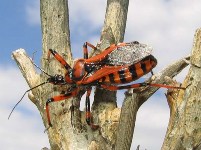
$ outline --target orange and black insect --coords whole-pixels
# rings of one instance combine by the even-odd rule
[[[123,85],[129,83],[136,80],[146,74],[152,71],[153,68],[157,65],[157,61],[155,57],[151,55],[152,47],[145,44],[142,44],[136,41],[129,43],[125,43],[113,44],[104,50],[99,54],[88,59],[88,51],[87,46],[96,49],[96,47],[91,44],[87,42],[83,45],[84,58],[77,60],[72,68],[55,50],[50,49],[48,55],[48,60],[51,54],[65,67],[66,71],[64,76],[59,75],[51,76],[41,69],[49,78],[43,83],[26,91],[25,93],[18,103],[16,104],[11,113],[12,113],[17,104],[19,103],[27,92],[35,88],[44,84],[49,83],[56,85],[62,85],[66,84],[71,85],[69,89],[63,93],[57,96],[48,99],[46,103],[46,108],[47,118],[49,126],[53,126],[50,119],[49,104],[52,102],[60,101],[68,98],[77,96],[81,89],[85,89],[87,93],[86,96],[86,123],[94,129],[98,128],[98,125],[94,125],[91,120],[90,105],[90,97],[92,86],[103,88],[109,90],[119,90],[123,89],[136,88],[149,85],[150,86],[170,88],[182,88],[180,87],[175,87],[167,85],[160,84],[142,83],[137,83],[129,85]]]

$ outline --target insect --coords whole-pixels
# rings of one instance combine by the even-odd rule
[[[51,83],[55,85],[62,85],[66,84],[71,85],[69,89],[57,96],[48,99],[46,103],[46,110],[48,123],[51,128],[52,125],[50,117],[49,103],[55,102],[77,96],[81,89],[86,90],[86,121],[89,126],[93,129],[97,129],[98,125],[93,124],[91,120],[90,105],[90,97],[91,91],[93,86],[110,90],[117,90],[133,88],[137,88],[143,86],[150,86],[170,88],[182,88],[180,87],[176,87],[160,84],[142,83],[138,83],[127,85],[122,85],[136,80],[146,74],[152,71],[153,68],[157,65],[157,61],[155,57],[151,54],[152,48],[146,44],[142,44],[136,41],[129,43],[125,43],[113,44],[111,45],[99,54],[88,59],[88,46],[96,50],[96,47],[91,44],[87,42],[83,45],[84,58],[78,59],[72,67],[66,62],[62,56],[58,54],[55,50],[49,49],[48,56],[48,60],[50,57],[50,55],[53,55],[55,59],[59,61],[61,65],[63,65],[66,71],[64,76],[58,74],[51,76],[41,69],[41,70],[50,77],[43,83],[26,91],[22,98],[20,100],[15,106],[11,112],[11,114],[16,106],[22,99],[27,92],[37,87],[47,83]]]

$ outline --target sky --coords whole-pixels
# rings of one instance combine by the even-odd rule
[[[12,108],[21,97],[28,87],[17,66],[11,56],[12,51],[21,48],[25,49],[30,56],[36,51],[35,59],[36,63],[40,64],[41,44],[40,11],[39,0],[22,0],[18,1],[6,0],[2,0],[0,7],[0,60],[0,98],[0,141],[1,149],[8,150],[25,150],[27,149],[34,150],[49,146],[47,135],[43,133],[44,127],[39,113],[34,105],[26,97],[17,108],[9,120],[7,118]],[[185,56],[190,54],[192,46],[195,30],[201,26],[201,1],[199,0],[134,0],[130,0],[128,14],[127,23],[124,42],[137,41],[151,45],[154,47],[153,55],[158,59],[158,64],[154,72],[157,72],[172,62]],[[169,117],[169,109],[164,94],[167,90],[161,89],[140,108],[137,117],[136,126],[131,149],[136,149],[137,145],[140,145],[140,149],[155,150],[160,149],[165,135]],[[96,0],[95,5],[93,0],[69,0],[71,42],[74,58],[78,58],[82,57],[82,46],[85,41],[96,44],[99,40],[101,29],[103,25],[106,6],[106,0]],[[188,70],[186,68],[177,78],[178,81],[182,82]],[[121,104],[124,96],[123,92],[118,92],[118,103]]]

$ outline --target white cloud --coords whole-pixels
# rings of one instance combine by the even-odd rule
[[[26,9],[25,7],[26,12],[27,22],[31,25],[40,25],[40,1],[38,0],[34,0],[32,1],[28,1],[26,4]]]
[[[106,1],[98,0],[96,1],[96,5],[94,5],[94,1],[92,0],[88,0],[87,2],[82,0],[75,0],[71,1],[68,1],[69,9],[70,26],[72,31],[71,32],[77,33],[81,36],[84,35],[88,35],[88,32],[93,32],[96,30],[97,33],[97,28],[101,29],[100,28],[103,23],[105,14],[103,12],[107,11],[106,10],[105,5],[106,7]],[[29,1],[27,2],[25,7],[27,18],[26,18],[29,23],[33,25],[40,25],[40,2],[39,0],[35,0],[33,1]],[[100,32],[99,30],[98,34]]]
[[[88,30],[89,31],[93,31],[94,29],[98,30],[96,29],[102,26],[100,25],[103,25],[104,17],[106,9],[106,1],[100,0],[96,0],[94,5],[94,1],[92,0],[82,1],[84,0],[76,0],[72,1],[69,1],[69,7],[70,21],[72,24],[72,29],[80,31],[82,33],[86,34]],[[83,28],[84,27],[86,28]]]
[[[40,149],[44,147],[49,147],[49,143],[48,140],[47,135],[43,133],[44,127],[40,116],[37,109],[27,98],[27,95],[24,99],[15,110],[9,120],[7,119],[10,112],[12,108],[20,98],[22,95],[28,88],[23,78],[18,69],[13,67],[5,66],[0,66],[0,76],[1,90],[0,95],[1,99],[0,104],[0,120],[1,124],[0,129],[0,137],[1,149],[11,150],[15,149],[16,150],[23,150],[28,149],[33,150]]]
[[[132,147],[134,149],[136,149],[137,145],[141,145],[141,149],[146,149],[153,150],[160,149],[162,145],[164,137],[165,137],[166,129],[168,124],[169,116],[169,111],[168,104],[167,104],[165,96],[158,96],[154,95],[154,96],[150,98],[150,100],[145,103],[139,110],[137,115],[136,124],[133,140]]]
[[[154,54],[158,59],[159,64],[158,64],[157,68],[161,68],[160,69],[172,61],[189,54],[192,46],[193,36],[195,31],[201,24],[201,20],[199,16],[201,12],[198,6],[201,6],[201,2],[199,0],[189,1],[185,0],[181,2],[177,0],[165,1],[154,0],[156,1],[142,0],[138,0],[134,1],[131,1],[128,15],[127,30],[126,28],[125,41],[137,40],[151,44],[154,48]]]
[[[96,0],[94,5],[94,1],[92,0],[82,1],[84,0],[72,0],[74,1],[69,1],[69,15],[70,23],[71,41],[72,51],[75,57],[83,57],[82,48],[83,43],[87,41],[95,45],[96,45],[100,38],[101,27],[102,27],[104,21],[104,17],[106,9],[105,7],[106,5],[106,1],[100,0]]]

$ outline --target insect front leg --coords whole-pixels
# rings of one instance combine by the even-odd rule
[[[72,70],[72,69],[69,64],[65,61],[63,57],[56,52],[55,50],[49,49],[48,54],[48,61],[50,58],[50,54],[52,54],[55,58],[55,59],[59,61],[61,65],[62,64],[65,68],[66,70],[65,79],[67,83],[73,83],[73,81],[70,74],[71,74]]]
[[[71,69],[70,65],[66,62],[62,56],[58,54],[55,50],[49,49],[48,54],[48,61],[50,58],[50,54],[52,54],[55,58],[57,60],[63,65],[66,69],[67,70]]]
[[[50,117],[49,104],[53,102],[56,102],[64,100],[72,97],[77,95],[79,89],[77,87],[75,90],[69,93],[63,94],[50,98],[46,101],[46,111],[48,124],[51,128],[52,126],[52,125]]]

